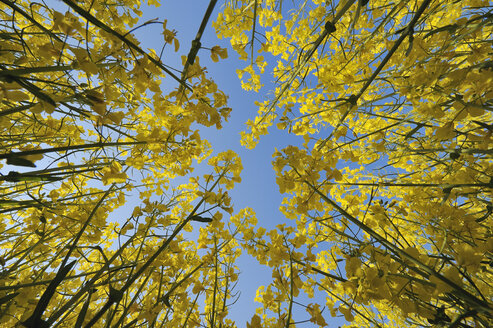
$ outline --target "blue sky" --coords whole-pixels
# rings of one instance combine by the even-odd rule
[[[243,165],[242,180],[230,193],[236,212],[245,207],[252,207],[257,214],[258,224],[269,230],[282,223],[291,224],[290,220],[283,217],[279,210],[282,198],[275,180],[275,174],[271,162],[275,148],[281,149],[289,145],[301,145],[304,138],[271,128],[268,135],[263,136],[255,149],[250,150],[240,145],[240,132],[244,130],[246,120],[255,118],[257,109],[254,102],[268,99],[266,92],[272,89],[271,77],[267,75],[262,77],[262,83],[266,85],[259,93],[243,91],[235,70],[244,67],[247,62],[241,61],[229,45],[229,41],[218,39],[211,24],[221,9],[223,2],[219,1],[201,39],[202,47],[211,48],[217,45],[228,49],[229,58],[215,63],[210,59],[210,52],[204,48],[199,51],[200,63],[207,68],[208,74],[215,81],[219,88],[229,96],[228,106],[232,108],[231,117],[220,131],[213,128],[202,129],[201,136],[208,139],[216,153],[229,149],[233,150],[241,157]],[[156,18],[160,20],[167,19],[167,28],[178,31],[177,36],[180,42],[180,49],[176,55],[171,46],[164,52],[163,63],[181,69],[180,55],[188,55],[192,41],[195,37],[209,2],[204,0],[164,1],[160,7],[143,10],[142,22]],[[241,292],[239,300],[230,309],[229,318],[235,320],[238,327],[244,327],[261,304],[253,302],[257,288],[262,285],[267,286],[271,281],[271,268],[261,266],[245,252],[237,264],[241,272],[236,290]],[[135,35],[142,42],[143,48],[150,47],[159,52],[163,42],[161,24],[146,26],[136,31]],[[323,313],[329,326],[344,324],[344,319],[331,317],[327,309]],[[309,316],[307,312],[295,306],[295,320],[308,320]],[[166,79],[163,84],[170,83],[171,88],[176,87],[174,80]],[[307,304],[315,301],[300,298],[301,303]],[[312,322],[296,325],[302,327],[311,327]],[[323,306],[326,300],[318,299],[318,303]],[[200,171],[195,173],[209,173]]]
[[[230,192],[236,211],[247,206],[251,207],[256,211],[259,224],[267,228],[271,228],[284,221],[278,209],[282,198],[275,183],[275,176],[271,164],[272,155],[275,147],[282,147],[287,144],[295,142],[294,137],[275,133],[266,136],[254,150],[248,150],[240,145],[240,133],[244,128],[244,122],[255,117],[256,111],[254,101],[263,99],[263,95],[243,91],[239,80],[235,72],[237,68],[245,66],[245,62],[238,60],[237,56],[229,46],[229,40],[218,40],[212,27],[210,21],[202,38],[202,45],[209,48],[216,45],[223,47],[228,47],[229,58],[215,63],[211,61],[207,50],[200,50],[199,55],[201,64],[206,66],[210,76],[214,79],[220,89],[230,96],[228,105],[233,109],[228,123],[223,125],[223,129],[219,131],[212,128],[204,129],[201,135],[210,141],[216,153],[228,149],[234,150],[242,159],[243,164],[242,181]],[[241,271],[237,290],[241,292],[239,300],[230,310],[230,318],[236,321],[238,327],[246,326],[245,322],[254,314],[254,309],[261,304],[254,304],[255,293],[259,285],[267,285],[271,278],[270,268],[261,267],[256,261],[245,253],[240,259],[238,265]],[[168,26],[177,30],[181,46],[180,53],[187,53],[198,28],[204,12],[208,5],[208,1],[174,1],[165,3],[159,8],[160,14],[165,16],[168,20]],[[212,17],[217,15],[219,3]],[[183,15],[173,15],[173,11]]]

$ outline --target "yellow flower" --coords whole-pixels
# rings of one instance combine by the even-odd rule
[[[215,46],[211,48],[211,58],[214,62],[218,62],[219,60],[219,56],[221,59],[225,59],[228,57],[227,50],[226,48],[222,48],[218,46]]]
[[[102,175],[103,173],[102,180],[103,184],[106,185],[113,183],[123,183],[125,182],[127,178],[127,174],[125,172],[121,172],[122,167],[121,166],[118,162],[114,161],[111,165],[102,169]]]

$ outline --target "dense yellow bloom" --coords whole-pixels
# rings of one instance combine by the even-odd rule
[[[392,4],[383,1],[305,1],[292,3],[290,10],[282,10],[280,1],[239,1],[229,4],[214,25],[220,36],[229,38],[234,49],[251,63],[237,72],[245,90],[256,90],[251,78],[265,73],[261,61],[277,64],[267,74],[273,74],[276,83],[269,100],[257,103],[257,117],[247,122],[247,131],[242,132],[242,144],[252,149],[273,126],[303,137],[303,145],[287,147],[274,153],[273,164],[280,192],[286,195],[280,210],[285,217],[296,221],[297,228],[306,232],[306,244],[319,245],[312,271],[306,272],[305,289],[310,289],[311,279],[317,282],[333,314],[341,313],[351,326],[407,327],[449,323],[455,320],[466,325],[488,327],[492,321],[490,253],[484,251],[485,241],[491,239],[491,124],[492,69],[490,64],[492,28],[487,22],[489,15],[488,1],[437,2],[422,0]],[[275,240],[287,240],[285,244],[253,237],[255,233],[244,227],[243,234],[253,239],[243,244],[260,262],[275,266],[276,270],[288,270],[296,257],[293,252],[301,243],[299,238],[291,238],[286,230],[281,234],[265,233]],[[272,313],[279,320],[289,317],[295,304],[290,290],[278,289],[284,297],[283,309],[254,319],[261,325],[269,325]],[[250,35],[252,27],[265,38],[242,40],[239,36]],[[270,297],[260,300],[269,308]],[[263,292],[277,285],[274,280]],[[460,306],[451,299],[461,299]]]

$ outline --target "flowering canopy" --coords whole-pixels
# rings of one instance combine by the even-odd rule
[[[167,64],[163,53],[181,51],[177,34],[166,20],[145,22],[162,26],[162,50],[142,48],[134,33],[142,13],[139,0],[65,1],[52,8],[43,2],[1,0],[0,67],[1,190],[0,209],[0,322],[1,326],[50,327],[232,327],[237,325],[228,314],[237,294],[234,288],[239,274],[236,262],[243,249],[272,270],[272,283],[258,287],[256,301],[261,303],[246,327],[294,327],[303,322],[327,327],[330,316],[343,317],[349,327],[428,327],[433,324],[451,327],[489,327],[493,325],[492,284],[493,239],[491,227],[493,175],[492,148],[493,71],[491,63],[492,16],[489,1],[402,0],[395,2],[376,0],[320,1],[239,0],[226,2],[212,25],[220,38],[229,38],[232,47],[247,64],[236,70],[244,89],[263,93],[265,77],[276,80],[267,100],[256,103],[259,111],[242,135],[242,145],[252,149],[273,127],[301,137],[304,145],[275,150],[273,163],[280,192],[286,196],[280,209],[287,222],[269,231],[258,224],[254,210],[247,208],[234,212],[228,191],[241,181],[242,160],[231,150],[212,156],[212,145],[200,136],[200,128],[221,128],[230,115],[227,98],[199,63],[205,48],[214,62],[228,58],[227,48],[201,44],[201,37],[217,2],[212,0],[178,75]],[[196,164],[205,160],[211,174],[192,175]],[[110,212],[121,217],[118,221],[110,219]]]

